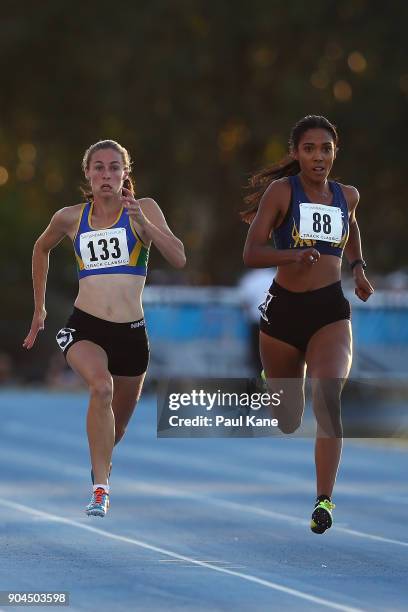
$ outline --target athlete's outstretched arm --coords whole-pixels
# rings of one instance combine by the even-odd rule
[[[359,200],[359,194],[356,188],[348,186],[343,188],[348,201],[351,206],[351,211],[349,221],[349,236],[345,248],[345,254],[349,263],[359,259],[363,259],[362,255],[361,238],[358,224],[355,213]],[[362,301],[366,301],[374,291],[372,286],[366,277],[364,270],[360,264],[357,264],[352,271],[355,284],[355,293]]]
[[[46,286],[49,264],[49,252],[65,237],[67,228],[66,209],[63,209],[56,212],[52,218],[49,225],[36,241],[34,246],[32,260],[32,272],[34,296],[34,312],[30,330],[23,343],[23,347],[27,349],[31,349],[36,339],[38,332],[44,329],[44,322],[47,314],[45,308],[45,300]]]
[[[139,200],[135,200],[129,190],[123,188],[125,195],[122,199],[124,205],[128,210],[129,217],[136,222],[142,227],[143,233],[147,241],[153,243],[167,261],[173,266],[177,268],[183,268],[186,263],[186,258],[183,243],[172,233],[158,204],[152,198],[143,198]]]
[[[243,259],[245,266],[253,268],[262,268],[273,267],[297,263],[312,265],[319,259],[320,254],[315,248],[301,249],[276,249],[270,245],[270,232],[277,227],[280,216],[285,207],[285,201],[290,198],[290,188],[279,180],[273,182],[267,189],[261,199],[257,213],[249,228],[243,254]]]

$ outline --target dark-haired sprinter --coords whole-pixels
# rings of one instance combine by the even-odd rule
[[[260,354],[269,387],[276,390],[286,381],[286,396],[275,410],[280,429],[288,434],[300,427],[304,407],[304,387],[305,367],[311,379],[314,411],[317,423],[315,449],[317,496],[311,522],[312,532],[322,533],[332,525],[332,495],[342,450],[341,392],[350,370],[352,359],[352,338],[349,301],[344,297],[341,285],[341,264],[344,250],[352,270],[356,295],[365,302],[374,291],[366,277],[359,231],[355,213],[359,198],[357,189],[328,179],[337,151],[338,136],[335,126],[322,116],[309,115],[300,120],[291,131],[289,155],[279,163],[253,176],[250,182],[252,193],[246,197],[247,209],[240,214],[250,225],[244,251],[244,264],[250,267],[277,267],[277,273],[260,309]],[[268,243],[272,232],[276,249]]]
[[[31,349],[46,317],[45,298],[49,253],[66,235],[73,241],[79,279],[79,291],[73,311],[66,324],[57,334],[57,341],[72,369],[79,374],[89,387],[90,399],[87,421],[87,429],[93,475],[93,495],[86,511],[88,515],[105,516],[109,505],[109,476],[113,447],[121,440],[140,396],[149,360],[149,349],[143,314],[142,301],[150,244],[154,244],[169,263],[176,267],[183,267],[186,261],[182,242],[171,232],[157,203],[149,197],[135,200],[133,186],[130,178],[131,164],[127,150],[114,141],[106,140],[92,145],[86,152],[83,159],[83,170],[90,186],[86,203],[67,207],[56,212],[47,228],[35,243],[33,255],[33,278],[35,307],[31,328],[23,344],[24,348]]]

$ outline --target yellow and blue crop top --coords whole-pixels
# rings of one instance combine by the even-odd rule
[[[340,185],[334,181],[329,181],[329,185],[333,195],[332,205],[315,204],[310,202],[305,193],[298,175],[289,176],[292,193],[291,201],[285,218],[280,226],[273,231],[274,242],[277,249],[300,248],[306,248],[313,247],[322,254],[328,254],[342,257],[343,251],[348,239],[349,230],[348,205]]]
[[[109,274],[132,274],[146,276],[149,251],[149,248],[145,246],[132,225],[129,217],[126,213],[126,209],[122,207],[120,212],[115,222],[107,228],[99,229],[92,228],[91,223],[93,203],[87,202],[82,207],[77,230],[73,243],[77,264],[78,275],[80,279],[90,275]]]

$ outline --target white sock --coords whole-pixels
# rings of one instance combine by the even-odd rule
[[[109,495],[109,489],[110,489],[109,485],[105,484],[96,484],[94,485],[93,486],[93,492],[94,492],[99,488],[103,488]]]

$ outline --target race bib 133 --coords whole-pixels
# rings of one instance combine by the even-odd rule
[[[85,269],[90,269],[110,267],[129,264],[129,253],[125,228],[110,228],[86,232],[80,235],[80,250]]]

